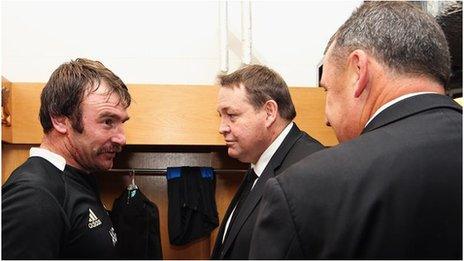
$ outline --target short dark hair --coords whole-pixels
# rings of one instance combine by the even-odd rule
[[[450,75],[450,55],[447,42],[444,33],[433,17],[416,7],[406,2],[400,1],[376,1],[363,3],[338,30],[330,40],[326,49],[335,41],[332,53],[335,59],[345,57],[354,50],[361,49],[368,52],[394,72],[400,73],[429,76],[445,87]]]
[[[288,87],[286,83],[278,73],[265,66],[259,65],[248,65],[232,73],[225,75],[218,75],[219,84],[224,87],[239,87],[241,83],[244,85],[250,104],[256,109],[257,109],[264,105],[266,101],[273,100],[278,104],[278,111],[281,117],[289,121],[293,120],[296,116],[296,111],[292,101]]]
[[[80,106],[85,96],[95,91],[99,88],[101,81],[105,81],[109,86],[108,96],[115,92],[119,98],[119,102],[126,108],[130,106],[131,101],[131,97],[126,86],[118,76],[108,69],[100,62],[78,57],[76,60],[72,60],[59,66],[52,74],[41,93],[41,105],[39,115],[43,130],[46,135],[54,128],[50,117],[55,116],[65,116],[70,118],[74,129],[82,134],[84,128],[82,125],[82,112]]]

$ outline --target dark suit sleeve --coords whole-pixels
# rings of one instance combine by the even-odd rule
[[[60,242],[65,225],[62,210],[55,199],[50,194],[44,190],[27,186],[14,184],[2,189],[2,259],[42,259],[57,258],[60,250]]]
[[[286,197],[277,179],[272,178],[267,181],[255,227],[253,232],[250,249],[249,259],[297,259],[302,258],[302,253],[299,241]]]

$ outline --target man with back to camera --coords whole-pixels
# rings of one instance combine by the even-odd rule
[[[242,162],[251,163],[251,167],[228,208],[226,212],[218,233],[211,259],[248,259],[250,240],[265,182],[270,178],[278,175],[291,165],[308,155],[324,148],[320,143],[298,128],[292,121],[296,117],[296,112],[287,85],[280,75],[265,66],[257,65],[249,65],[228,75],[218,76],[221,85],[218,95],[218,110],[221,120],[219,131],[225,138],[229,156]]]
[[[341,259],[350,258],[373,259],[462,259],[462,108],[444,94],[444,87],[450,75],[450,58],[445,35],[432,17],[405,2],[367,2],[358,8],[330,40],[325,55],[321,85],[327,91],[326,116],[341,144],[326,150],[312,154],[267,183],[252,239],[250,257],[260,259]]]
[[[121,79],[99,62],[80,58],[68,63],[63,64],[56,69],[42,91],[41,97],[40,118],[44,135],[40,148],[31,148],[29,159],[13,172],[2,188],[2,250],[4,259],[48,259],[61,258],[84,259],[117,259],[115,246],[117,239],[110,219],[100,200],[99,192],[93,172],[110,169],[113,164],[113,159],[126,142],[122,124],[129,118],[126,110],[132,101],[127,88]]]

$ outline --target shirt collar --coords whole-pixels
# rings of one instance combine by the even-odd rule
[[[270,160],[282,143],[285,138],[288,134],[293,126],[293,122],[290,122],[284,129],[271,144],[262,154],[258,160],[256,164],[251,164],[251,166],[255,172],[258,177],[260,177],[262,173],[268,164]]]
[[[61,156],[46,149],[37,147],[34,147],[30,149],[30,157],[40,157],[48,161],[61,171],[64,171],[66,163],[66,160]]]
[[[386,103],[379,108],[371,117],[365,125],[365,127],[379,114],[387,108],[398,102],[407,98],[423,94],[427,94],[436,93],[434,92],[414,92],[416,93],[411,93],[403,95],[392,100]]]

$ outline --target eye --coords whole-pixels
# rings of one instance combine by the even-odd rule
[[[112,126],[114,124],[114,120],[110,118],[104,120],[104,124]]]
[[[237,117],[237,115],[235,114],[227,114],[229,118],[231,121],[235,121]]]

